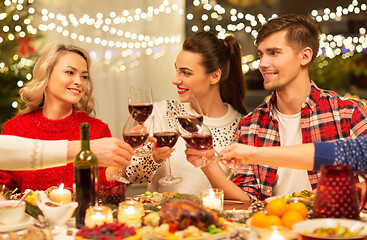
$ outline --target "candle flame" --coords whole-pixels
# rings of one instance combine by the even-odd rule
[[[215,198],[214,190],[213,189],[209,189],[209,195],[211,198]]]
[[[59,190],[62,190],[64,188],[64,184],[62,182],[59,186]]]
[[[127,210],[126,208],[125,210],[126,214],[130,214],[130,215],[135,213],[135,211],[134,206],[128,206]]]
[[[277,229],[274,229],[269,239],[270,240],[284,240],[284,238],[279,232]]]

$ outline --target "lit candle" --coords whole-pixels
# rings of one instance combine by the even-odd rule
[[[122,202],[119,204],[118,215],[118,220],[120,223],[124,223],[130,225],[136,226],[140,226],[140,222],[141,218],[144,214],[144,207],[142,203],[130,200]]]
[[[53,201],[62,204],[67,204],[71,202],[72,196],[70,191],[66,189],[64,189],[64,183],[60,184],[59,188],[52,191],[51,192],[49,197],[51,201]]]
[[[113,218],[112,211],[109,207],[103,206],[90,206],[86,211],[85,221],[85,225],[91,228],[97,225],[98,226],[99,226],[105,223],[111,223],[113,222]]]
[[[202,200],[203,206],[214,209],[223,210],[223,196],[224,198],[223,190],[217,189],[210,189],[205,191],[204,191],[202,195]]]

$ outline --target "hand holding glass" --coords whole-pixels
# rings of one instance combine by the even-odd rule
[[[131,147],[135,149],[142,145],[147,139],[149,134],[148,130],[144,124],[140,124],[133,116],[134,116],[135,110],[133,110],[132,114],[130,114],[126,123],[123,129],[123,137],[124,141],[128,143]],[[125,173],[126,172],[120,171],[116,174],[112,175],[109,176],[114,180],[119,181],[125,183],[129,183],[129,181],[124,177]]]
[[[167,147],[172,148],[176,143],[179,136],[179,133],[175,125],[173,129],[172,129],[158,122],[156,117],[154,117],[153,122],[153,126],[154,132],[152,136],[156,138],[157,142],[155,147]],[[160,179],[158,183],[165,185],[177,184],[182,182],[182,178],[173,176],[172,173],[171,161],[170,157],[168,157],[169,171],[169,175]]]
[[[145,124],[144,123],[151,114],[153,109],[153,101],[152,92],[151,88],[149,84],[137,84],[130,86],[129,90],[128,107],[131,116],[141,125]],[[144,149],[140,143],[140,147],[136,149],[134,155],[137,156],[146,156],[152,153],[148,149]]]

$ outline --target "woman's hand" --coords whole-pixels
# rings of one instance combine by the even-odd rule
[[[156,142],[157,144],[157,142],[156,138],[152,137],[150,137],[149,140],[152,144],[153,158],[155,162],[160,163],[164,160],[169,158],[174,150],[173,148],[170,148],[166,146],[164,147],[157,147]]]
[[[189,147],[186,143],[186,148],[185,152],[187,160],[188,161],[194,166],[196,167],[203,166],[204,162],[203,156],[204,157],[205,157],[207,161],[212,162],[210,161],[215,160],[216,156],[215,157],[214,149],[203,150],[199,150]]]

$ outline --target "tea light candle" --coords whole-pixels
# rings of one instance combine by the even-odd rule
[[[97,225],[98,226],[99,226],[105,223],[112,223],[113,221],[113,216],[111,208],[104,206],[90,206],[86,211],[85,221],[85,225],[91,228]]]
[[[219,189],[214,189],[210,188],[212,189],[207,190],[202,193],[202,200],[203,206],[210,208],[219,210],[223,210],[223,201],[224,195],[223,190]]]
[[[122,202],[119,204],[118,213],[118,221],[119,223],[123,223],[137,227],[140,226],[140,222],[141,218],[144,214],[144,207],[142,203],[130,200]]]
[[[72,196],[70,191],[66,189],[64,189],[64,183],[60,184],[59,188],[52,191],[51,192],[49,197],[51,201],[53,201],[62,204],[67,204],[71,202]]]

